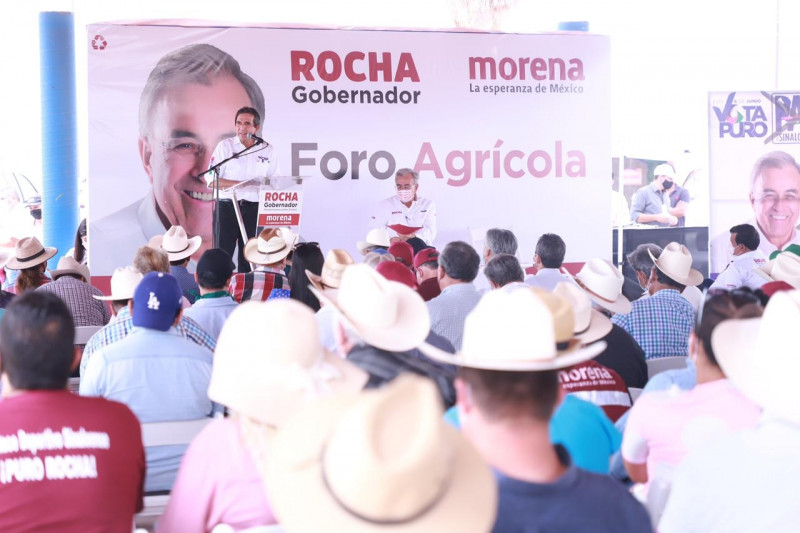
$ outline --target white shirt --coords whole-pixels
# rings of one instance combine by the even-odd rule
[[[381,201],[376,207],[372,214],[369,226],[371,228],[384,227],[397,224],[401,224],[412,227],[422,227],[416,232],[416,236],[431,246],[437,234],[437,216],[435,204],[430,199],[417,197],[410,207],[406,207],[395,195]],[[396,233],[389,229],[390,235]]]
[[[747,252],[738,256],[734,256],[731,262],[710,287],[712,289],[722,289],[729,290],[744,286],[748,287],[754,290],[759,288],[767,281],[753,272],[754,269],[763,266],[766,262],[766,258],[759,249]]]
[[[551,292],[554,290],[558,283],[572,281],[558,269],[554,268],[542,268],[533,275],[527,275],[524,280],[525,283],[531,286],[541,288]]]
[[[711,241],[711,272],[721,271],[728,265],[732,258],[730,254],[730,233],[726,231],[725,233],[715,236]],[[760,238],[760,243],[758,249],[767,260],[771,254],[777,250],[777,247],[770,242],[764,234],[753,217],[745,223],[755,226]],[[791,239],[783,248],[791,244],[796,244],[800,245],[800,232],[796,227]]]
[[[237,158],[226,162],[219,170],[219,176],[227,180],[236,181],[246,181],[253,178],[270,177],[280,173],[272,145],[268,143],[254,145],[246,152]],[[237,135],[223,140],[218,144],[213,153],[210,162],[210,167],[245,149]],[[236,195],[239,200],[245,200],[258,203],[259,197],[257,188],[250,187],[245,189],[237,189]],[[220,198],[232,199],[232,191],[227,190],[220,190]],[[214,173],[207,173],[204,177],[209,186],[213,185]]]

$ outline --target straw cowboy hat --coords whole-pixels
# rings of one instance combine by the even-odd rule
[[[246,302],[238,306],[225,323],[218,339],[214,356],[214,364],[208,391],[209,398],[259,422],[278,427],[298,410],[304,403],[323,395],[336,392],[357,392],[366,384],[368,376],[364,371],[349,362],[326,351],[320,344],[315,315],[308,307],[298,301],[287,299],[278,299],[265,302]]]
[[[148,243],[149,246],[160,249],[167,253],[170,261],[179,261],[191,256],[199,249],[202,244],[202,239],[199,235],[189,239],[184,229],[180,226],[171,226],[167,232],[162,235],[157,235],[150,239]]]
[[[136,289],[143,276],[135,267],[130,265],[117,268],[112,275],[110,284],[112,293],[108,296],[100,296],[92,295],[95,299],[104,301],[121,300],[127,300],[132,299]]]
[[[783,252],[776,255],[775,258],[760,267],[754,268],[753,272],[769,282],[780,281],[787,283],[796,289],[800,288],[800,257],[794,253],[790,252]]]
[[[597,258],[590,258],[576,275],[572,276],[566,269],[561,269],[564,273],[574,280],[578,287],[582,289],[593,302],[613,313],[628,314],[631,310],[631,303],[622,293],[624,278],[617,268],[607,261]]]
[[[573,283],[569,282],[561,282],[554,288],[553,293],[569,302],[573,312],[574,320],[574,336],[584,344],[589,344],[606,336],[612,329],[612,323],[604,314],[592,308],[591,302],[586,292]]]
[[[311,283],[316,289],[321,291],[327,289],[338,289],[340,285],[342,276],[345,269],[355,263],[349,253],[341,249],[332,249],[327,254],[322,267],[321,275],[315,274],[309,270],[305,270],[306,275]]]
[[[698,271],[691,268],[693,258],[687,247],[676,242],[670,242],[663,250],[657,259],[653,255],[648,248],[648,254],[653,261],[656,268],[681,285],[696,286],[703,282],[703,275]]]
[[[311,289],[320,301],[333,306],[341,314],[344,319],[367,344],[390,351],[402,352],[418,347],[428,335],[430,328],[430,321],[428,309],[422,297],[414,290],[400,283],[388,280],[367,265],[357,264],[346,268],[338,291]]]
[[[23,270],[43,263],[55,256],[58,251],[56,247],[44,247],[40,241],[35,237],[27,237],[17,241],[14,252],[14,256],[7,261],[6,268],[14,270]]]
[[[56,269],[49,270],[53,281],[60,277],[67,274],[73,274],[81,276],[88,283],[91,279],[90,272],[88,266],[80,264],[73,257],[67,256],[63,256],[59,261]]]
[[[330,399],[307,408],[281,429],[268,456],[265,480],[271,506],[280,522],[290,531],[368,533],[384,531],[399,533],[457,532],[462,533],[483,533],[490,531],[495,519],[498,495],[496,481],[490,469],[466,438],[444,421],[438,392],[430,380],[406,373],[382,388]]]
[[[465,321],[462,350],[453,355],[426,343],[420,346],[420,350],[433,359],[453,365],[480,369],[513,371],[541,371],[565,368],[593,358],[605,349],[606,343],[602,341],[580,348],[581,341],[574,337],[574,317],[570,303],[560,296],[543,290],[530,289],[509,291],[492,291],[484,295]]]
[[[264,228],[257,237],[250,239],[245,245],[243,253],[248,262],[260,265],[267,265],[279,262],[288,256],[292,250],[298,238],[297,234],[286,228]]]
[[[800,424],[800,411],[797,407],[797,377],[800,373],[800,358],[791,347],[796,346],[796,334],[795,329],[800,322],[800,290],[776,292],[769,301],[761,318],[735,319],[723,321],[713,330],[711,342],[714,353],[726,376],[749,398],[763,409],[766,415]]]
[[[373,228],[368,233],[364,241],[358,241],[357,246],[358,250],[363,254],[365,254],[368,247],[378,246],[387,248],[391,245],[390,236],[386,228]]]

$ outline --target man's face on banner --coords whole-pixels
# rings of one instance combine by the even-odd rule
[[[750,198],[758,224],[769,241],[775,246],[782,247],[790,241],[798,221],[800,198],[800,172],[792,165],[788,165],[778,168],[765,168],[754,182]]]
[[[184,84],[172,88],[152,107],[149,134],[139,140],[139,149],[144,168],[151,182],[159,215],[165,226],[181,225],[189,236],[200,235],[204,240],[201,252],[212,245],[212,196],[204,181],[194,177],[208,168],[211,155],[219,141],[235,134],[233,118],[240,107],[252,105],[242,84],[233,77],[227,76],[215,80],[212,85]]]

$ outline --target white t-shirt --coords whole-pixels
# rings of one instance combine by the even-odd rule
[[[223,179],[242,182],[254,178],[269,177],[280,174],[277,160],[272,145],[268,143],[254,145],[246,152],[237,158],[226,162],[219,170],[219,176]],[[245,149],[238,137],[234,136],[223,140],[218,144],[213,153],[210,162],[210,167],[227,158]],[[250,187],[246,189],[237,189],[236,195],[239,200],[244,200],[255,202],[259,200],[257,187]],[[227,190],[220,190],[220,198],[232,199],[232,191]],[[214,173],[206,173],[204,177],[209,186],[213,185]]]
[[[758,249],[738,256],[734,256],[730,264],[719,275],[711,286],[710,289],[722,289],[729,290],[744,286],[748,287],[754,290],[759,288],[767,281],[753,272],[753,270],[766,264],[766,259],[762,252]]]
[[[432,245],[437,233],[437,216],[435,204],[430,199],[417,197],[410,207],[406,207],[395,195],[381,201],[374,210],[370,222],[369,228],[383,227],[398,224],[414,227],[422,227],[415,234],[428,245]],[[390,229],[390,234],[395,233]]]

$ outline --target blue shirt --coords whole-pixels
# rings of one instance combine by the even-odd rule
[[[449,286],[442,290],[441,294],[427,302],[431,323],[431,330],[451,342],[456,350],[460,350],[462,345],[465,318],[475,307],[481,298],[481,294],[477,290],[472,283],[458,283]]]
[[[694,307],[675,289],[662,289],[650,297],[633,301],[630,314],[615,314],[611,321],[626,330],[643,349],[647,359],[671,356],[688,356],[688,339],[694,325],[695,316]]]
[[[614,426],[600,407],[581,399],[568,395],[557,409],[550,421],[550,439],[552,443],[564,445],[575,465],[583,469],[602,474],[608,474],[611,455],[619,449],[622,438],[621,434]],[[445,420],[455,427],[461,429],[457,411],[454,406],[445,413]]]
[[[238,304],[226,291],[220,291],[220,293],[198,298],[191,307],[184,311],[184,316],[191,318],[205,331],[215,340],[218,338],[222,328],[229,315],[237,308]]]
[[[137,327],[125,338],[98,351],[89,362],[80,383],[80,394],[84,396],[98,396],[126,404],[142,423],[199,419],[211,415],[214,409],[207,393],[212,367],[212,352],[183,337],[173,328],[166,332]],[[170,490],[186,446],[160,446],[147,449],[147,473],[145,491]]]
[[[170,266],[170,274],[176,278],[184,296],[193,304],[199,295],[199,288],[192,274],[183,266]]]

